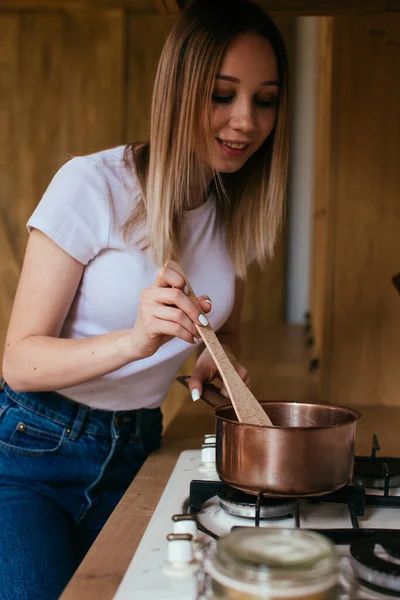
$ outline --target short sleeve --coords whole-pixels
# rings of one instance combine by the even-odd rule
[[[86,264],[108,245],[111,222],[111,208],[108,185],[103,175],[96,165],[85,157],[77,157],[64,164],[55,175],[27,224],[28,231],[35,228],[43,232],[65,251],[80,262]]]

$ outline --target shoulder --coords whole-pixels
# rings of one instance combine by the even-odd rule
[[[78,178],[82,177],[88,180],[92,177],[97,178],[98,182],[102,181],[103,188],[107,193],[108,198],[116,223],[122,224],[129,216],[131,212],[135,207],[140,197],[140,188],[132,155],[125,145],[74,158],[69,162],[70,168],[76,172]]]
[[[78,169],[97,171],[104,179],[108,185],[112,187],[117,184],[126,188],[137,189],[137,178],[135,168],[131,154],[127,149],[127,146],[123,145],[86,155],[73,158],[70,162]]]

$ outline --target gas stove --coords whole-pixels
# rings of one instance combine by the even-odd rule
[[[275,499],[251,496],[228,487],[220,481],[215,470],[215,437],[211,434],[206,436],[201,450],[188,450],[181,453],[157,507],[113,600],[202,600],[210,597],[207,585],[207,559],[215,550],[218,539],[238,528],[250,528],[259,527],[310,530],[323,534],[333,541],[340,556],[346,560],[358,582],[356,595],[350,597],[362,600],[375,600],[400,597],[400,459],[376,456],[380,444],[374,435],[371,457],[356,457],[353,482],[339,491],[313,499]]]

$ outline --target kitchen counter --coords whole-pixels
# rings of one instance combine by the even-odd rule
[[[201,401],[194,403],[189,398],[167,429],[164,436],[162,449],[150,456],[127,491],[59,600],[112,600],[114,595],[146,528],[181,451],[200,448],[205,433],[211,433],[214,429],[214,421],[206,405]],[[400,408],[392,407],[362,406],[358,407],[363,416],[357,425],[356,446],[356,454],[370,454],[372,434],[377,432],[381,445],[381,455],[400,456],[400,439],[399,435],[400,415]]]

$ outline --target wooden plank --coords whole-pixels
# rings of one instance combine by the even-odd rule
[[[69,10],[74,11],[83,10],[99,10],[124,9],[139,13],[156,13],[157,11],[153,0],[0,0],[0,11],[12,11],[35,12]],[[169,0],[163,0],[168,3]]]
[[[167,11],[165,14],[175,14],[179,12],[179,6],[177,0],[0,0],[0,11],[39,11],[82,10],[93,9],[100,10],[118,8],[122,8],[139,13],[152,13],[160,11],[160,6],[164,6]],[[270,0],[258,0],[268,11],[296,14],[325,15],[341,13],[361,13],[386,10],[388,2],[391,10],[399,10],[399,0]],[[188,1],[184,0],[183,5]]]
[[[387,7],[387,0],[317,0],[258,0],[263,7],[270,12],[274,12],[278,13],[283,12],[301,15],[330,15],[356,13],[365,13],[373,11],[384,11]]]
[[[334,251],[330,268],[334,278],[332,301],[332,359],[328,387],[331,401],[347,404],[376,404],[399,405],[400,372],[398,368],[398,358],[400,351],[400,308],[398,295],[391,283],[391,276],[398,271],[400,250],[400,215],[398,197],[400,186],[400,174],[398,169],[400,118],[398,107],[400,103],[400,82],[398,76],[398,66],[400,62],[400,15],[376,15],[354,19],[344,18],[336,20],[334,39],[338,50],[334,73],[333,88],[336,92],[336,140],[334,150],[336,164],[332,176],[336,186],[335,197]]]
[[[123,143],[125,139],[125,56],[126,50],[125,27],[125,15],[121,10],[66,13],[64,17],[63,99],[61,109],[61,146],[64,152],[75,154],[84,154]]]
[[[19,90],[19,112],[20,144],[19,159],[22,170],[17,197],[18,210],[16,216],[19,227],[18,246],[23,249],[26,238],[25,224],[48,184],[51,175],[72,155],[91,152],[120,142],[122,135],[122,113],[123,109],[121,85],[123,56],[122,45],[122,15],[121,11],[54,14],[50,13],[20,15],[21,24]]]
[[[127,67],[128,77],[127,108],[127,136],[130,141],[136,141],[147,140],[149,133],[149,123],[151,100],[154,80],[158,61],[165,41],[170,31],[176,22],[178,17],[171,15],[137,15],[131,14],[128,18],[128,63]]]
[[[178,14],[182,11],[181,10],[176,0],[153,0],[156,7],[159,13],[163,15],[172,14]]]
[[[120,11],[87,12],[78,13],[33,13],[17,15],[0,15],[0,182],[2,191],[0,205],[4,236],[2,240],[0,270],[1,280],[9,278],[7,285],[2,284],[2,319],[0,327],[0,340],[4,337],[11,307],[11,297],[16,284],[16,265],[21,265],[27,238],[26,223],[54,173],[71,155],[90,152],[123,142],[124,112],[123,72],[125,47],[124,34],[124,13]],[[10,276],[7,270],[11,259],[15,261]],[[3,249],[7,240],[8,250]]]
[[[315,141],[315,179],[314,184],[313,233],[311,303],[311,314],[313,346],[311,348],[311,356],[320,361],[321,369],[325,369],[327,364],[324,348],[326,314],[330,314],[327,305],[328,297],[328,275],[327,262],[331,205],[331,187],[330,183],[331,165],[331,130],[332,70],[332,17],[323,17],[318,20],[317,57],[317,83]],[[324,379],[319,370],[317,374],[320,383]]]

